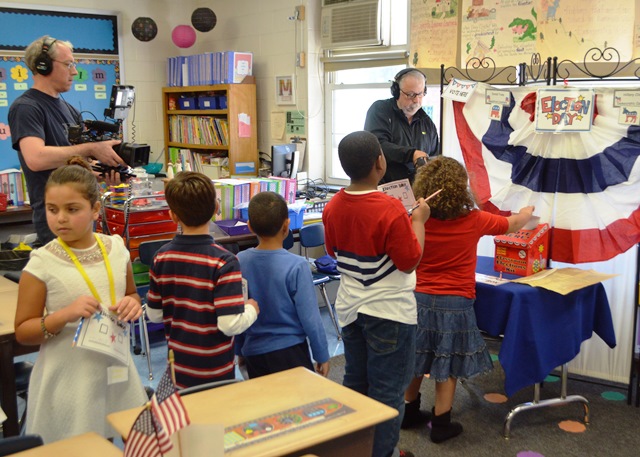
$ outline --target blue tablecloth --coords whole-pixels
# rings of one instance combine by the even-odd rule
[[[477,298],[474,306],[479,328],[493,336],[504,335],[498,358],[505,372],[505,392],[509,397],[522,388],[541,382],[554,369],[570,361],[579,353],[581,343],[591,337],[594,331],[611,349],[617,345],[609,304],[604,287],[600,283],[563,295],[548,290],[515,283],[508,283],[498,286],[476,283]],[[493,258],[479,256],[476,271],[488,275],[498,276],[493,267]],[[506,278],[513,279],[513,275],[502,275]]]

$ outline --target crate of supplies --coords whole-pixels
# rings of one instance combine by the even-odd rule
[[[250,234],[251,233],[248,226],[246,222],[238,219],[233,219],[229,220],[220,220],[215,222],[218,227],[226,233],[231,236],[238,235]]]
[[[528,276],[543,270],[547,267],[549,246],[549,225],[545,223],[539,224],[534,229],[522,229],[516,232],[504,235],[494,237],[495,248],[494,265],[494,270],[498,272],[503,272],[521,276]]]
[[[288,215],[290,220],[290,230],[300,229],[303,224],[304,215],[305,211],[305,207],[293,206],[289,205],[288,211]],[[238,208],[240,209],[240,221],[248,221],[248,206]]]

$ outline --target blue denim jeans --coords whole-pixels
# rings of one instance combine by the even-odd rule
[[[375,431],[372,457],[388,457],[392,456],[398,442],[401,422],[404,412],[404,393],[412,378],[415,359],[415,344],[416,326],[404,324],[359,313],[357,320],[343,328],[343,338],[346,364],[343,385],[399,411],[399,416],[376,426]]]

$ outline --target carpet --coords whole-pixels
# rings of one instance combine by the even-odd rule
[[[411,451],[418,457],[434,456],[443,457],[598,457],[603,456],[626,457],[636,457],[640,455],[640,409],[626,404],[626,386],[611,386],[585,379],[575,379],[569,375],[567,395],[583,395],[590,402],[590,424],[584,428],[582,403],[575,403],[519,412],[511,423],[510,440],[502,437],[503,424],[506,416],[511,409],[519,404],[533,400],[533,386],[523,389],[507,400],[504,391],[504,373],[493,351],[494,371],[458,384],[453,408],[452,419],[463,424],[464,432],[457,437],[440,444],[433,444],[429,438],[429,423],[411,430],[401,430],[400,448]],[[542,385],[540,399],[559,397],[561,385],[559,376],[550,375]],[[434,383],[426,378],[421,387],[422,399],[421,409],[430,411],[434,400]],[[341,384],[344,374],[344,356],[332,357],[329,378]],[[493,397],[504,398],[503,404],[489,401]]]

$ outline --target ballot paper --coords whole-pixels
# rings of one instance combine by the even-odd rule
[[[408,179],[404,179],[382,184],[378,186],[378,190],[383,192],[390,196],[399,200],[407,210],[410,210],[416,203],[415,197]]]
[[[130,340],[129,323],[118,320],[116,315],[101,305],[99,310],[89,318],[83,318],[80,322],[75,335],[73,343],[74,347],[100,352],[116,359],[124,365],[128,365],[130,346]]]
[[[482,274],[483,273],[477,273],[476,271],[476,282],[492,285],[497,286],[509,282],[509,280],[500,277]]]

